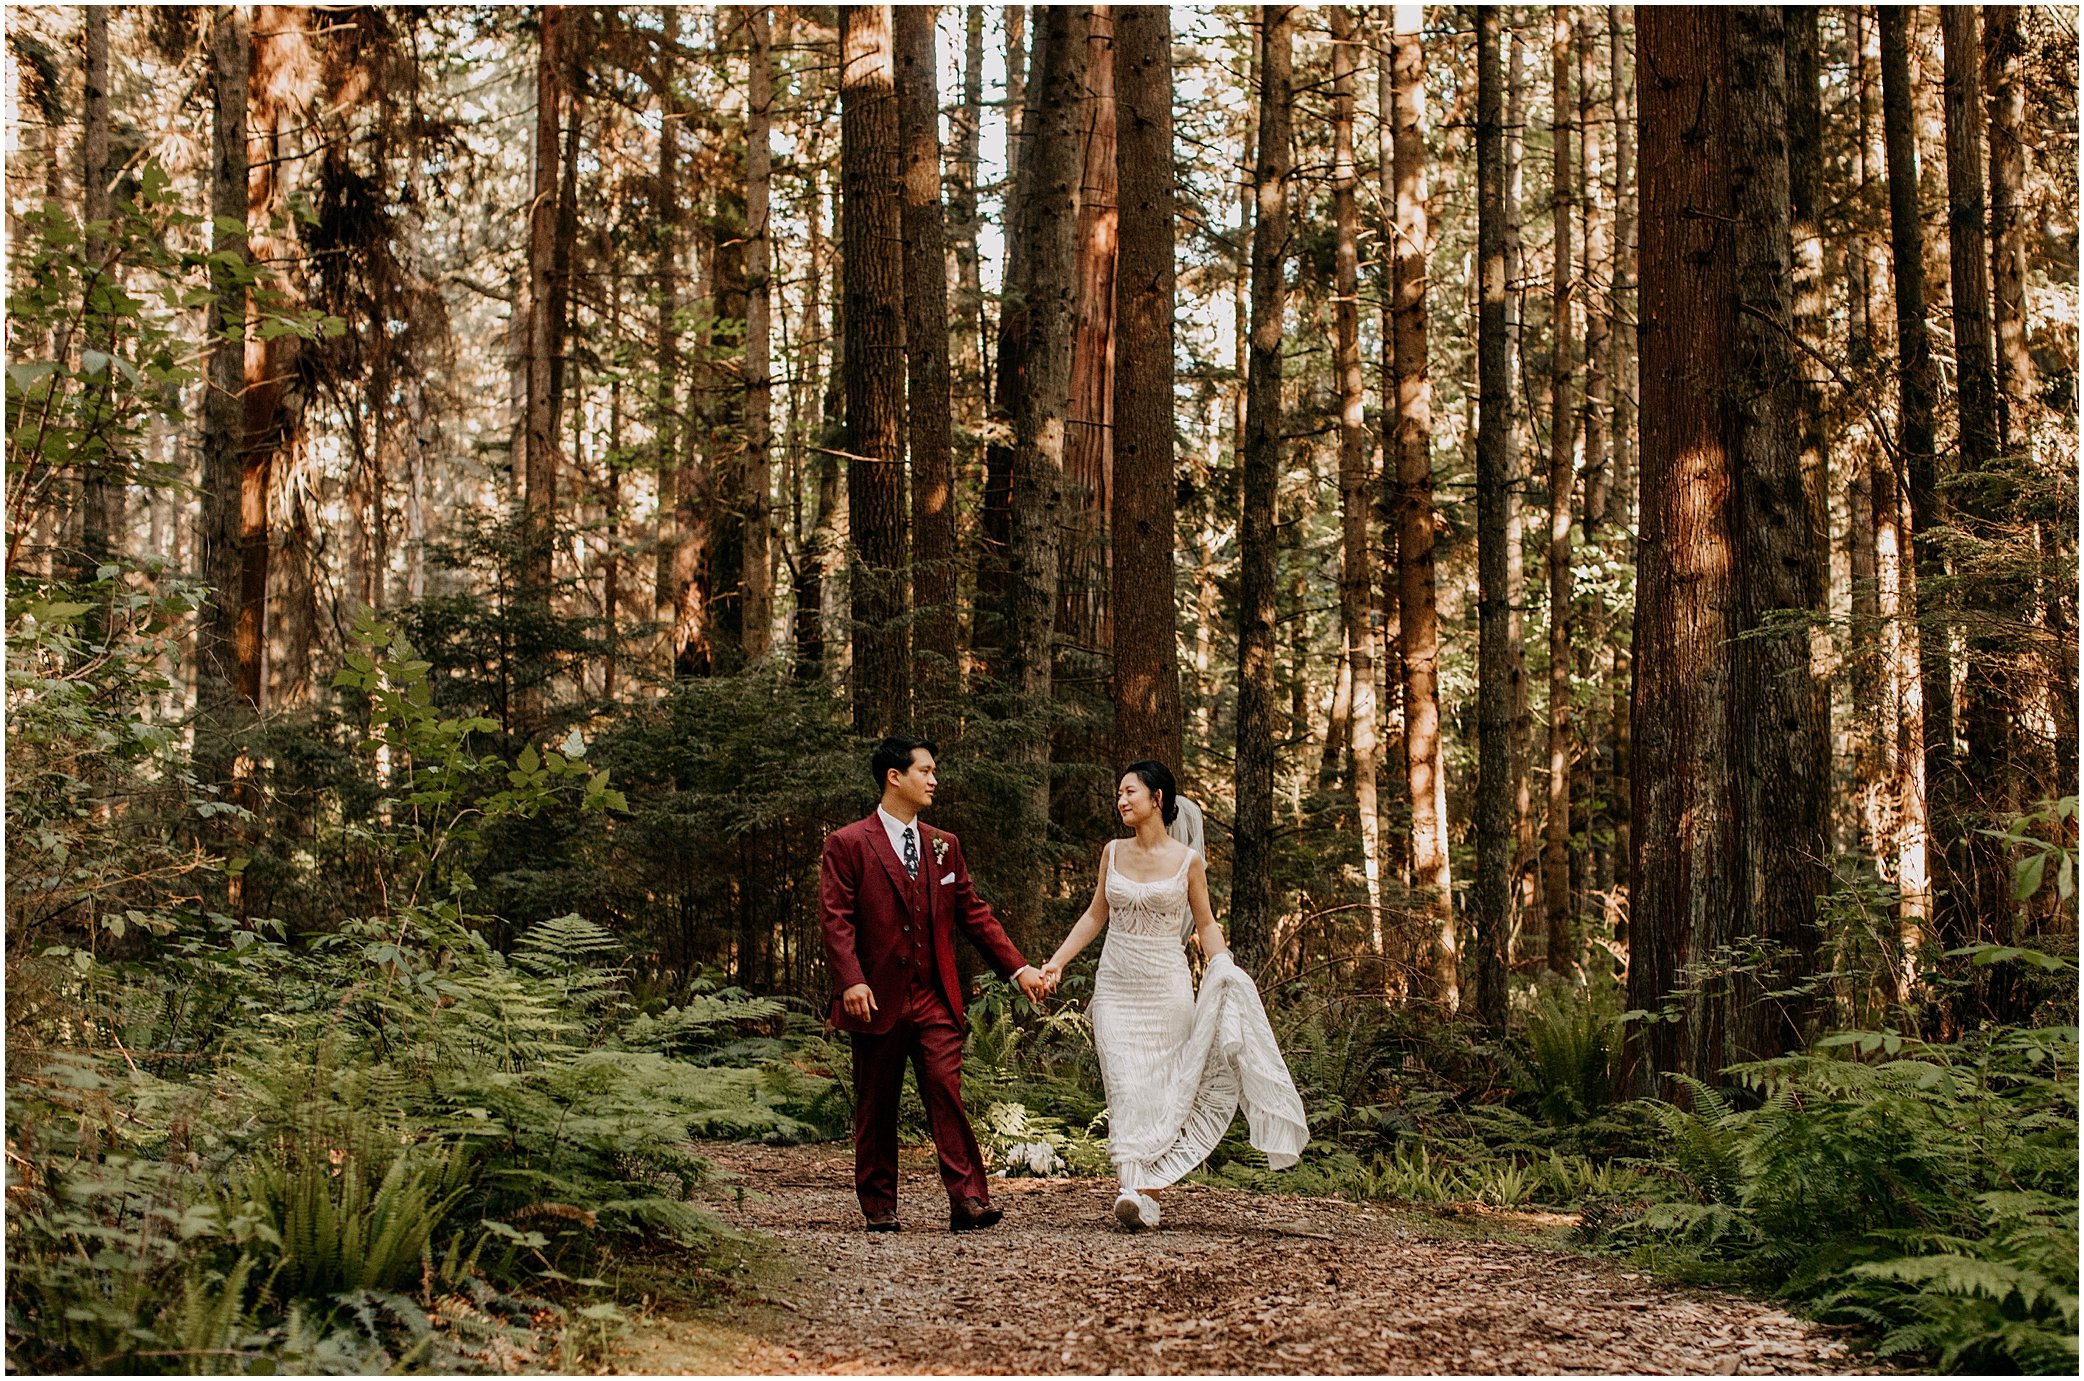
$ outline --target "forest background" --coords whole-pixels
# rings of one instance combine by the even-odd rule
[[[870,808],[867,743],[897,729],[939,740],[946,826],[1019,944],[1044,950],[1083,907],[1122,762],[1163,757],[1206,810],[1219,913],[1275,1013],[1317,1128],[1311,1156],[1278,1181],[1229,1148],[1212,1173],[1264,1188],[1570,1208],[1585,1244],[1789,1296],[1934,1365],[2074,1369],[2076,1336],[2077,34],[2072,10],[2000,8],[327,7],[14,7],[8,15],[8,1360],[22,1367],[571,1363],[601,1344],[656,1242],[712,1243],[695,1135],[831,1136],[846,1124],[845,1048],[826,1041],[815,871],[824,832]],[[975,1011],[969,1080],[994,1158],[1095,1169],[1105,1115],[1072,975],[1067,1010],[1039,1013],[994,984]]]

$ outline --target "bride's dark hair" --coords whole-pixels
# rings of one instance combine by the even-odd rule
[[[1173,773],[1163,764],[1154,760],[1140,760],[1125,767],[1121,775],[1135,774],[1153,794],[1162,796],[1161,818],[1166,827],[1172,825],[1178,813],[1178,791]]]

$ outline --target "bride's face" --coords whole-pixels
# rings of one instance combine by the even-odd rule
[[[1123,776],[1118,786],[1117,807],[1119,816],[1130,829],[1137,829],[1157,808],[1157,803],[1149,789],[1138,775],[1130,773]]]

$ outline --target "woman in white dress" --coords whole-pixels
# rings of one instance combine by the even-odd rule
[[[1108,842],[1093,900],[1042,971],[1052,989],[1070,963],[1105,926],[1107,932],[1088,1009],[1109,1105],[1109,1151],[1120,1181],[1115,1217],[1128,1228],[1156,1227],[1160,1213],[1154,1194],[1202,1164],[1243,1106],[1252,1142],[1278,1171],[1294,1163],[1308,1136],[1301,1103],[1268,1025],[1256,988],[1231,957],[1211,910],[1205,862],[1199,851],[1167,833],[1179,821],[1181,806],[1172,772],[1156,761],[1141,761],[1125,769],[1118,786],[1117,811],[1133,837]],[[1208,960],[1197,995],[1183,946],[1191,936]]]

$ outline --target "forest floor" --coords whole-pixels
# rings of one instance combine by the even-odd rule
[[[951,1235],[929,1148],[905,1152],[899,1234],[865,1234],[853,1197],[849,1146],[815,1146],[705,1145],[726,1186],[718,1212],[752,1242],[724,1277],[733,1283],[699,1305],[671,1291],[647,1308],[607,1361],[620,1373],[1594,1373],[1771,1374],[1834,1372],[1858,1367],[1838,1333],[1750,1298],[1675,1285],[1557,1245],[1571,1220],[1561,1215],[1470,1210],[1476,1217],[1423,1214],[1335,1201],[1185,1185],[1164,1192],[1161,1228],[1130,1234],[1111,1218],[1112,1182],[1075,1178],[993,1180],[993,1197],[1006,1219],[990,1231]]]

